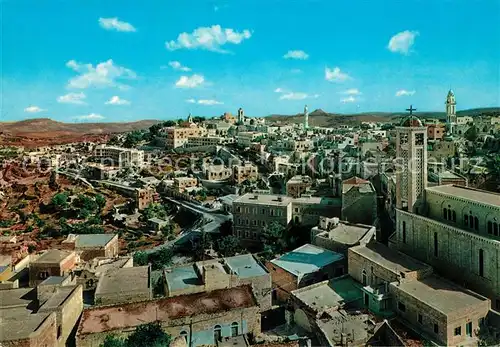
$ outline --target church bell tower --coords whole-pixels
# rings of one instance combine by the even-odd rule
[[[398,163],[396,171],[396,208],[410,212],[414,212],[416,203],[422,196],[427,185],[427,129],[418,118],[413,115],[414,108],[411,105],[408,110],[410,116],[403,120],[400,126],[396,127],[396,159]]]
[[[445,104],[446,106],[446,121],[448,129],[450,135],[454,135],[454,128],[456,125],[457,120],[456,109],[456,101],[455,96],[452,90],[449,90],[446,100]]]

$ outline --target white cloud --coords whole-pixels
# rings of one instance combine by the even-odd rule
[[[129,23],[123,21],[117,20],[119,19],[115,17],[113,18],[99,18],[99,23],[101,27],[107,30],[113,30],[121,32],[135,32],[136,28],[132,25]]]
[[[301,50],[290,50],[282,57],[286,59],[291,59],[304,60],[308,59],[309,55],[305,52]]]
[[[230,28],[223,28],[219,25],[214,25],[210,27],[200,27],[196,29],[191,33],[184,32],[178,35],[177,39],[166,42],[166,47],[168,50],[189,49],[202,49],[222,53],[230,53],[227,51],[222,49],[221,47],[227,44],[240,44],[242,41],[251,37],[251,32],[246,29],[241,32],[238,32]]]
[[[68,84],[69,88],[83,89],[91,87],[117,87],[121,89],[129,87],[119,83],[115,80],[122,79],[132,79],[136,77],[135,72],[131,70],[114,64],[113,60],[110,59],[106,61],[98,64],[95,67],[91,64],[83,64],[79,63],[74,60],[71,60],[66,63],[66,66],[79,73],[79,75],[71,79]]]
[[[352,103],[356,101],[356,98],[355,97],[351,95],[351,96],[344,98],[343,97],[340,101],[343,103]]]
[[[195,74],[191,76],[181,76],[177,82],[176,81],[175,86],[178,88],[195,88],[203,84],[205,81],[204,77],[201,75]]]
[[[41,108],[37,106],[30,106],[24,109],[24,111],[28,113],[37,113],[42,112],[47,110]]]
[[[289,93],[282,94],[279,99],[282,100],[303,100],[309,98],[317,98],[321,95],[317,94],[315,94],[311,95],[306,93],[300,92],[287,92]]]
[[[408,54],[415,41],[416,36],[420,35],[418,31],[411,31],[407,30],[397,34],[392,37],[389,42],[387,47],[391,52],[404,54]]]
[[[348,74],[341,72],[340,68],[336,67],[332,69],[331,69],[327,67],[325,69],[325,78],[327,81],[336,82],[343,82],[347,80],[352,79],[351,78]]]
[[[91,114],[74,117],[77,119],[80,120],[100,120],[105,118],[102,115],[94,113],[91,113]]]
[[[303,71],[300,69],[293,69],[289,71],[292,73],[300,73]]]
[[[415,94],[416,92],[415,90],[409,91],[402,89],[403,90],[398,90],[395,95],[396,97],[405,96],[411,96]]]
[[[130,101],[122,99],[118,96],[113,96],[104,104],[111,105],[130,105]]]
[[[281,88],[277,88],[273,91],[276,93],[286,93],[284,92],[286,91]]]
[[[201,99],[197,100],[192,98],[191,99],[187,99],[186,102],[196,104],[211,106],[214,105],[221,105],[224,103],[219,101],[211,99]]]
[[[179,62],[177,61],[171,61],[168,63],[170,67],[171,67],[175,70],[184,71],[186,72],[191,71],[191,68],[184,66]]]
[[[210,99],[201,99],[200,101],[199,99],[197,103],[203,105],[220,105],[224,103],[216,100]]]
[[[78,93],[70,93],[58,97],[57,100],[58,103],[77,104],[81,105],[86,104],[84,100],[87,96],[82,92]]]
[[[348,89],[340,93],[340,94],[347,95],[361,95],[362,93],[356,88],[350,88],[352,89]]]

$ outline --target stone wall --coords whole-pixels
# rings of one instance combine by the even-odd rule
[[[31,334],[29,338],[21,339],[17,340],[3,341],[0,344],[0,346],[5,347],[40,347],[57,346],[57,337],[56,318],[56,314],[52,313],[47,317],[35,331]]]
[[[403,211],[397,210],[397,223],[395,239],[391,246],[424,262],[433,266],[436,272],[450,279],[463,286],[487,297],[493,302],[492,306],[500,311],[500,242],[481,235],[459,229],[454,226]],[[483,277],[479,273],[479,255],[481,249],[483,253]],[[403,237],[403,222],[406,228],[405,239]],[[435,236],[437,240],[437,251],[435,254]]]
[[[57,323],[61,325],[61,335],[59,338],[59,346],[62,347],[66,346],[69,337],[71,333],[78,321],[82,312],[83,308],[83,291],[82,286],[77,286],[68,298],[67,298],[59,309],[61,313],[61,320]]]
[[[285,270],[277,266],[270,262],[267,262],[265,265],[270,274],[271,274],[273,289],[275,292],[275,296],[277,300],[282,301],[286,301],[290,296],[291,291],[298,289],[298,281],[297,277]]]
[[[479,319],[486,317],[491,303],[486,299],[482,304],[464,308],[457,310],[450,316],[443,314],[424,302],[420,301],[404,292],[398,289],[397,281],[390,284],[389,289],[392,296],[393,309],[398,315],[411,324],[443,345],[477,345],[477,341],[472,338],[467,338],[465,326],[467,322],[473,322],[473,328],[472,334],[474,338],[474,330],[478,328]],[[461,335],[455,336],[455,327],[461,327]],[[404,311],[401,310],[399,303],[404,304]],[[434,330],[435,323],[437,326],[437,334]],[[420,314],[422,321],[418,321]]]
[[[219,325],[221,329],[221,336],[226,337],[231,336],[231,325],[238,322],[238,335],[249,333],[256,335],[260,333],[260,313],[259,308],[255,306],[250,308],[238,309],[212,314],[204,314],[167,321],[162,322],[162,326],[166,332],[175,338],[185,332],[189,343],[190,341],[192,346],[215,345],[214,336],[214,328]],[[92,347],[99,346],[103,342],[107,335],[115,335],[121,337],[125,337],[135,331],[135,327],[100,333],[81,335],[77,335],[76,344],[77,347]]]
[[[377,217],[377,208],[376,193],[360,193],[358,187],[353,187],[346,193],[342,195],[342,220],[346,220],[352,223],[357,223],[369,225],[373,225]]]

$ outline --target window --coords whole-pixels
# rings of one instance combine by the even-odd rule
[[[467,226],[468,226],[468,216],[466,213],[464,216],[464,225]]]
[[[454,211],[452,211],[452,216],[453,222],[456,222],[456,212]]]
[[[468,322],[466,325],[466,335],[470,337],[472,337],[472,322]]]
[[[362,282],[363,286],[366,286],[367,284],[367,275],[366,270],[363,270],[362,273]]]
[[[406,243],[406,223],[407,222],[403,221],[402,226],[402,235],[403,243]]]
[[[438,324],[435,323],[433,327],[434,333],[437,334],[439,333],[439,329]]]
[[[447,214],[448,218],[446,219],[451,220],[452,220],[452,214],[451,207],[450,205],[448,206],[449,208],[447,211]]]
[[[62,333],[62,326],[59,325],[57,328],[57,339],[59,339]]]
[[[447,219],[447,209],[445,208],[443,208],[443,218],[446,219]]]
[[[479,251],[479,274],[482,278],[484,275],[484,252],[481,248]]]
[[[436,231],[434,234],[434,256],[437,257],[438,257],[438,236]]]
[[[499,225],[497,223],[493,223],[493,232],[494,236],[499,236]]]
[[[188,333],[185,331],[181,331],[180,334],[181,337],[185,339],[186,343],[188,340]]]
[[[239,332],[238,329],[238,324],[237,322],[233,322],[231,325],[231,336],[233,337],[238,336]]]
[[[406,311],[406,307],[405,306],[402,302],[398,302],[398,306],[397,306],[399,311],[404,312]]]
[[[479,224],[478,217],[474,217],[474,227],[477,232],[479,228]]]
[[[222,334],[221,333],[221,327],[220,325],[216,325],[214,328],[214,340],[217,341],[221,341]]]
[[[418,317],[418,322],[419,324],[423,324],[423,317],[419,312]]]
[[[454,335],[457,336],[461,335],[461,327],[459,326],[460,327],[456,327],[454,330]]]
[[[492,234],[493,230],[492,223],[491,221],[488,221],[487,226],[487,230],[488,234]]]
[[[499,310],[500,310],[500,299],[496,299],[496,309]]]
[[[471,229],[474,228],[474,217],[471,215],[469,215],[469,225]]]

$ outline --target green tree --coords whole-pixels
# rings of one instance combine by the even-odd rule
[[[278,222],[272,222],[265,226],[262,231],[260,235],[261,241],[264,246],[264,253],[267,256],[271,256],[270,252],[273,255],[283,253],[288,245],[286,237],[286,229],[283,225]]]
[[[221,224],[219,228],[219,232],[222,237],[232,235],[233,227],[233,223],[231,220],[227,220]]]
[[[171,223],[169,223],[165,225],[161,228],[161,231],[164,236],[168,236],[173,234],[174,232],[174,225]]]
[[[167,266],[171,265],[172,259],[174,254],[172,249],[169,247],[162,247],[161,249],[155,252],[149,254],[148,261],[150,263],[153,270],[160,270]]]
[[[106,203],[106,199],[103,195],[98,194],[95,198],[95,201],[99,209],[101,210],[105,207]]]
[[[67,193],[57,193],[52,197],[51,202],[56,208],[57,209],[62,209],[67,207],[68,205],[68,197]]]
[[[117,337],[111,335],[107,335],[105,339],[103,343],[103,344],[100,345],[100,347],[126,347],[126,340],[123,340]]]
[[[121,339],[112,335],[107,336],[104,342],[100,347],[166,347],[170,346],[171,340],[171,336],[163,330],[159,322],[152,322],[154,323],[149,323],[138,326],[134,332],[126,339]]]
[[[133,256],[134,264],[138,266],[143,266],[148,264],[148,255],[146,252],[142,251],[136,251]]]
[[[226,257],[230,257],[235,255],[241,251],[240,243],[238,238],[232,235],[230,235],[222,238],[217,241],[215,245],[216,245],[216,250],[221,256]]]
[[[158,203],[152,203],[143,210],[142,213],[144,219],[147,220],[154,218],[167,219],[168,215],[167,211],[164,206]]]

